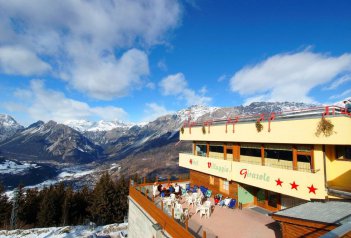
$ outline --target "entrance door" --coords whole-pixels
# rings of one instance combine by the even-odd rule
[[[271,211],[276,211],[280,209],[280,195],[277,193],[269,191],[267,191],[267,209]]]
[[[265,190],[261,189],[259,189],[256,194],[257,198],[257,204],[255,205],[262,207],[262,208],[266,208],[266,199]]]
[[[280,210],[281,207],[280,202],[280,194],[273,192],[261,189],[258,189],[256,195],[256,205],[270,211],[276,211]]]

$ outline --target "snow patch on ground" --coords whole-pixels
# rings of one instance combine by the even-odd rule
[[[94,228],[93,226],[68,226],[60,227],[38,228],[29,229],[5,230],[0,230],[0,238],[15,238],[19,237],[28,238],[46,238],[53,237],[57,238],[80,237],[104,237],[109,236],[112,238],[116,237],[120,237],[120,231],[126,231],[128,227],[128,223],[122,223],[120,224],[111,224],[103,226],[99,226]]]
[[[22,163],[16,162],[9,160],[3,160],[5,161],[0,161],[0,174],[18,174],[26,171],[32,168],[36,168],[41,167],[36,164],[32,163]]]

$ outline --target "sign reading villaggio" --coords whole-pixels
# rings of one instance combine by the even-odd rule
[[[240,175],[242,175],[246,180],[246,177],[255,179],[267,182],[271,181],[270,180],[270,176],[265,173],[266,172],[262,173],[256,173],[252,172],[245,168],[240,170]]]
[[[195,156],[191,155],[187,155],[183,157],[181,154],[180,159],[180,165],[188,168],[191,169],[209,174],[210,174],[224,178],[229,178],[232,171],[231,165],[231,161],[222,160],[204,157]]]

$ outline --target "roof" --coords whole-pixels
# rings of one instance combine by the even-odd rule
[[[273,213],[273,215],[306,220],[324,223],[333,224],[344,224],[347,222],[351,222],[351,202],[330,201],[328,202],[310,202],[306,203],[290,208]]]

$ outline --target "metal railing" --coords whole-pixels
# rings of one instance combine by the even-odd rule
[[[331,105],[329,106],[323,106],[308,108],[303,109],[289,110],[278,112],[263,113],[259,114],[241,115],[237,115],[229,116],[225,119],[221,118],[212,118],[208,120],[186,121],[184,122],[183,127],[203,126],[207,126],[219,124],[234,124],[239,122],[260,121],[270,121],[282,119],[304,118],[305,117],[330,116],[343,115],[351,117],[351,113],[347,113],[346,109],[335,105]]]
[[[291,165],[274,164],[270,163],[269,164],[265,163],[266,164],[262,165],[261,158],[262,157],[252,157],[255,158],[259,158],[256,160],[244,160],[234,161],[237,162],[256,165],[275,168],[287,170],[292,170],[311,173],[316,173],[321,170],[319,169],[308,168],[301,166],[296,166],[298,167],[294,169],[293,165],[293,161],[291,159]],[[224,157],[218,156],[209,156],[211,157],[203,156],[198,156],[207,158],[214,159],[224,160]],[[181,152],[179,153],[191,155],[196,156],[191,152]],[[228,160],[228,159],[226,160],[231,161],[233,160]],[[271,158],[268,159],[272,160]]]

